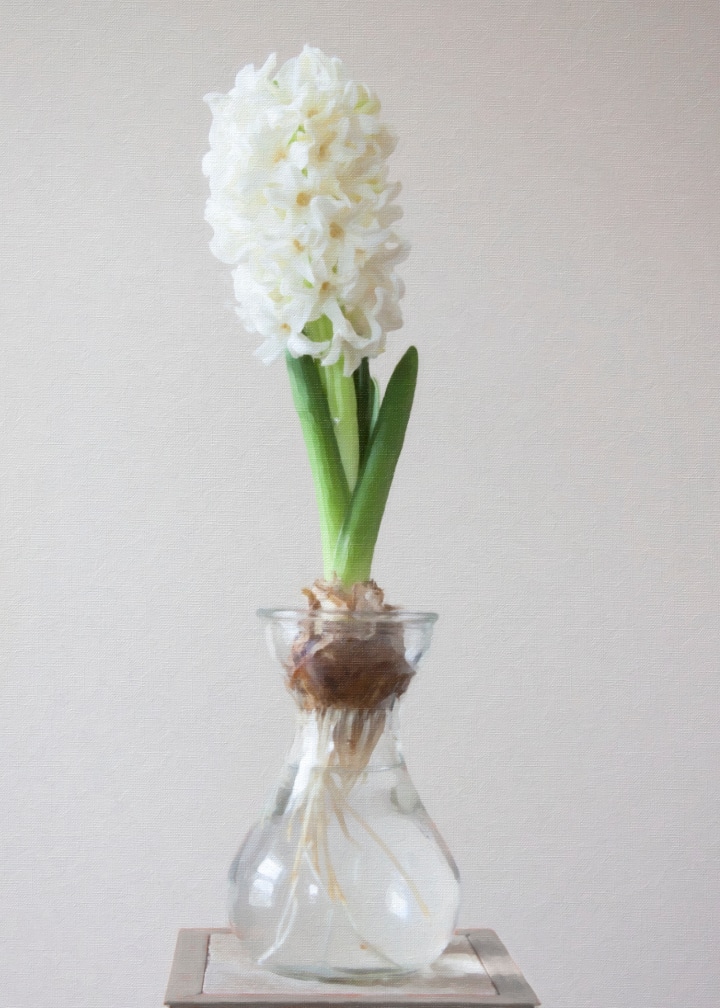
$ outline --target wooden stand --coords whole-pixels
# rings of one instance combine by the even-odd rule
[[[184,929],[179,932],[175,955],[165,999],[168,1008],[265,1008],[269,1006],[291,1006],[299,1008],[345,1008],[353,1001],[385,1008],[477,1008],[482,1005],[500,1008],[531,1008],[541,1004],[494,931],[483,929],[460,930],[441,957],[432,967],[394,982],[357,984],[310,982],[281,977],[254,966],[250,961],[241,942],[226,929]]]

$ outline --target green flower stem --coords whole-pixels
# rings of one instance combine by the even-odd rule
[[[350,494],[326,397],[315,360],[307,355],[296,359],[287,353],[286,358],[294,404],[299,417],[311,467],[320,517],[322,547],[325,578],[331,578],[334,570],[334,552],[349,504]]]
[[[416,348],[411,346],[398,363],[388,384],[369,443],[366,460],[351,499],[349,509],[338,539],[333,566],[342,583],[349,586],[356,582],[369,580],[373,554],[394,473],[402,447],[413,401],[418,369],[418,356]]]
[[[358,423],[354,380],[352,376],[345,376],[343,372],[343,363],[342,359],[335,364],[320,369],[324,374],[328,405],[334,426],[335,434],[349,489],[351,494],[357,481],[359,460]]]
[[[354,379],[343,374],[344,363],[342,357],[337,363],[327,366],[318,365],[325,393],[346,478],[351,493],[357,480],[359,461],[358,422]],[[315,342],[331,341],[333,334],[332,322],[326,315],[304,326],[305,335]]]

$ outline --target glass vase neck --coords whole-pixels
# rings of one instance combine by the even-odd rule
[[[395,610],[372,612],[276,609],[258,611],[264,624],[269,648],[285,671],[287,685],[302,710],[325,711],[331,709],[367,711],[382,707],[391,707],[407,688],[430,644],[436,614]]]

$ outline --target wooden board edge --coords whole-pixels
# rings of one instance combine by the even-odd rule
[[[462,930],[498,992],[497,1004],[527,1008],[532,1008],[541,1004],[535,993],[495,932],[489,929]],[[487,1004],[493,1004],[490,999]]]
[[[282,995],[264,996],[259,998],[248,995],[236,995],[228,999],[227,995],[203,993],[176,1003],[179,1008],[187,1006],[194,1008],[349,1008],[353,1006],[366,1005],[370,1008],[437,1008],[437,1003],[430,997],[399,1002],[389,1002],[380,998],[359,998],[331,1000]],[[483,999],[470,1001],[463,999],[456,1001],[443,1001],[440,1008],[507,1008],[534,1008],[530,1002],[521,1003],[502,999],[497,994]]]
[[[202,993],[207,960],[209,940],[212,932],[210,929],[179,929],[173,961],[166,991],[164,1004],[171,1008],[192,1002]]]

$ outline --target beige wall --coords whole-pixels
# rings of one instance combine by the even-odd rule
[[[224,873],[236,845],[258,810],[290,737],[290,706],[262,648],[253,612],[258,605],[292,602],[317,572],[319,547],[310,479],[281,369],[260,366],[232,315],[230,276],[209,254],[200,163],[210,122],[202,94],[230,87],[237,68],[274,50],[285,60],[309,41],[345,59],[357,77],[375,86],[402,140],[393,165],[404,184],[405,230],[415,249],[406,266],[405,330],[392,339],[390,357],[412,340],[421,353],[421,390],[379,547],[377,574],[395,601],[441,612],[433,651],[406,704],[406,751],[412,774],[459,862],[465,883],[462,923],[496,928],[549,1008],[715,1008],[718,988],[718,815],[720,630],[718,304],[720,19],[716,3],[383,3],[361,0],[35,3],[6,0],[1,9],[0,405],[1,787],[2,988],[7,1006],[159,1006],[177,927],[223,924]]]

